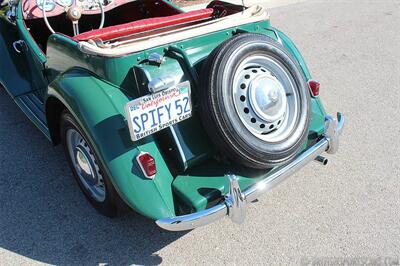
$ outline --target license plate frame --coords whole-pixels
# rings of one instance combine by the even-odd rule
[[[158,92],[146,95],[128,102],[125,106],[125,116],[128,122],[128,126],[130,135],[132,141],[137,141],[187,119],[192,116],[192,112],[191,89],[189,81],[185,81]]]

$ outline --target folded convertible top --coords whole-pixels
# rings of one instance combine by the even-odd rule
[[[151,48],[195,37],[233,27],[265,20],[269,20],[269,13],[261,5],[254,5],[241,12],[223,17],[205,21],[198,24],[171,30],[164,32],[132,39],[114,41],[109,43],[105,42],[99,45],[94,41],[90,40],[77,40],[79,43],[79,49],[85,53],[109,57],[116,57],[145,50]],[[208,14],[206,10],[204,15]]]
[[[161,28],[200,20],[204,19],[211,18],[214,10],[211,7],[206,9],[202,9],[170,16],[163,17],[149,18],[136,21],[94,30],[90,31],[74,36],[73,39],[77,41],[92,40],[100,39],[104,41],[126,36],[147,31],[149,31]]]

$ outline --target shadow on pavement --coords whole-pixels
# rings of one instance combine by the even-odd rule
[[[160,249],[181,237],[186,233],[173,233],[162,231],[152,221],[132,212],[120,217],[112,219],[104,217],[97,213],[84,198],[70,172],[60,146],[53,147],[40,132],[25,116],[13,102],[4,89],[0,89],[0,247],[7,250],[40,262],[55,264],[96,264],[100,263],[119,264],[158,264],[162,262],[162,258],[156,254]]]

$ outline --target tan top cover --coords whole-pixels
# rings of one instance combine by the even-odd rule
[[[93,43],[85,41],[79,42],[79,48],[85,53],[112,57],[116,57],[132,53],[138,52],[155,47],[195,37],[233,27],[269,19],[269,14],[264,7],[258,5],[254,5],[241,12],[231,15],[210,21],[191,26],[178,29],[155,35],[118,42],[118,41],[100,47]]]

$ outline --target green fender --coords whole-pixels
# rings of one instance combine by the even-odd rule
[[[301,68],[303,72],[306,79],[307,80],[313,79],[312,78],[310,72],[307,66],[303,57],[298,49],[291,39],[285,34],[279,30],[275,28],[271,28],[276,32],[278,38],[282,41],[282,45],[288,50],[297,61]],[[316,103],[316,107],[313,103],[313,108],[316,112],[314,113],[318,113],[319,110],[319,116],[320,115],[319,119],[313,119],[312,123],[323,123],[326,112],[321,102],[319,97],[318,97],[311,99],[313,100],[311,101]],[[319,109],[318,111],[316,110]],[[319,121],[314,121],[317,120]]]
[[[297,61],[301,67],[304,74],[307,80],[311,79],[311,75],[309,70],[305,62],[305,61],[300,52],[296,46],[290,38],[285,34],[279,30],[275,28],[271,28],[276,32],[278,38],[282,43],[282,44],[292,55]]]
[[[175,215],[171,184],[173,179],[160,153],[152,136],[143,139],[137,142],[131,142],[124,112],[124,106],[131,99],[121,89],[98,77],[84,69],[74,68],[59,76],[49,85],[47,103],[55,98],[62,102],[77,120],[89,139],[96,152],[100,157],[101,162],[108,174],[115,188],[123,200],[131,207],[143,215],[153,219],[159,219],[163,217],[170,217]],[[153,180],[144,177],[135,159],[141,151],[150,153],[156,159],[157,174]]]

